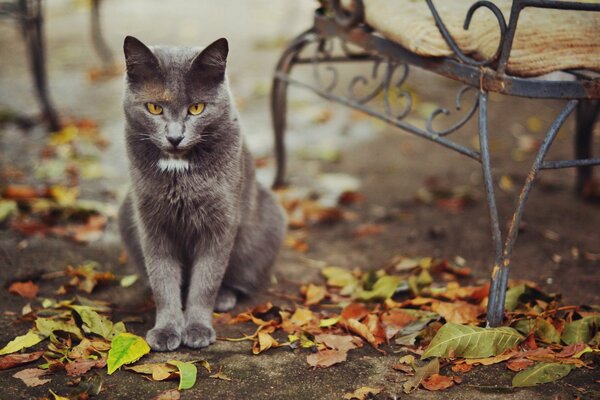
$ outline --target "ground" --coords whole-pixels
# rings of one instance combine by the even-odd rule
[[[441,147],[330,104],[309,93],[295,89],[290,91],[290,185],[335,191],[337,183],[323,185],[323,178],[337,172],[356,179],[365,201],[350,208],[355,217],[331,224],[312,226],[305,238],[309,248],[305,254],[285,246],[277,260],[272,288],[236,307],[237,312],[267,300],[284,303],[288,301],[272,293],[297,293],[301,283],[320,282],[319,262],[343,267],[378,268],[397,255],[464,258],[473,271],[473,281],[488,279],[492,261],[489,223],[479,164]],[[123,62],[120,49],[125,35],[134,35],[149,44],[203,45],[221,36],[228,37],[231,49],[228,67],[232,89],[237,98],[248,141],[256,157],[270,157],[272,144],[267,95],[274,66],[284,42],[311,25],[311,3],[280,4],[267,1],[238,2],[226,9],[207,1],[193,3],[180,1],[151,4],[140,0],[124,2],[113,0],[103,2],[103,30],[117,59]],[[234,381],[201,378],[193,389],[182,392],[182,398],[263,399],[267,398],[336,399],[362,386],[382,387],[388,394],[401,394],[402,376],[390,367],[398,357],[391,352],[384,357],[368,346],[350,353],[349,361],[326,369],[310,370],[303,355],[279,348],[257,356],[251,355],[249,342],[221,342],[200,351],[182,349],[170,354],[152,353],[147,360],[204,359],[219,367]],[[561,292],[566,304],[600,304],[600,247],[598,239],[599,205],[581,201],[573,193],[574,171],[545,172],[531,195],[513,258],[512,278],[532,280],[550,292]],[[110,144],[101,157],[107,173],[102,178],[83,182],[81,197],[117,205],[127,186],[126,157],[123,145],[122,78],[90,81],[86,71],[99,65],[87,34],[89,11],[82,2],[62,0],[46,4],[46,36],[51,94],[62,117],[93,119]],[[136,272],[119,261],[121,246],[114,219],[110,219],[103,237],[85,246],[54,238],[25,238],[9,229],[0,230],[0,296],[2,329],[0,339],[2,345],[28,329],[28,322],[17,322],[8,312],[20,312],[26,301],[5,290],[10,282],[91,260],[121,275]],[[521,184],[533,156],[523,142],[539,140],[562,106],[560,101],[538,101],[491,96],[490,129],[494,175]],[[598,371],[579,369],[560,381],[528,389],[513,389],[510,385],[511,373],[503,367],[493,366],[466,374],[463,383],[441,394],[420,389],[408,398],[551,398],[600,398]],[[12,20],[3,20],[0,30],[0,108],[19,115],[36,115],[37,109],[21,36]],[[0,127],[0,167],[14,166],[32,172],[48,134],[39,124],[25,130],[10,122]],[[153,310],[148,306],[149,294],[141,282],[129,288],[110,286],[94,291],[93,298],[111,300],[115,309],[114,321],[134,315],[143,317],[127,327],[141,336],[153,325]],[[103,369],[104,389],[101,399],[148,398],[177,385],[172,382],[150,382],[133,373],[122,372],[107,377]],[[456,87],[432,76],[417,72],[411,86],[425,115],[434,104],[451,105]],[[51,384],[29,389],[12,377],[13,370],[0,372],[0,399],[48,397],[48,387],[64,392],[67,376],[56,373]],[[430,182],[445,188],[466,187],[472,202],[454,211],[415,200]],[[572,153],[573,118],[564,125],[550,158],[568,158]],[[509,220],[518,191],[505,184],[498,192],[499,208],[504,221]],[[365,223],[376,223],[384,227],[380,234],[357,237],[351,233]],[[473,144],[477,126],[471,122],[455,135],[462,143]],[[259,172],[259,179],[268,183],[273,175],[271,157]],[[218,336],[239,335],[237,326],[217,325]],[[53,296],[54,287],[44,285],[39,296]],[[299,76],[308,77],[310,72],[299,69]],[[599,133],[595,131],[597,155]],[[423,119],[418,111],[415,122]]]

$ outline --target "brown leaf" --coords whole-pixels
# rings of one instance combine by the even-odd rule
[[[31,281],[24,282],[16,282],[12,283],[8,289],[9,293],[16,294],[22,297],[29,299],[34,299],[37,295],[39,291],[39,286],[35,283]]]
[[[180,392],[176,389],[172,389],[160,393],[155,397],[151,400],[179,400],[180,398]]]
[[[386,339],[390,339],[394,337],[400,330],[416,319],[417,318],[401,310],[393,309],[381,315],[381,320],[383,327],[385,331]]]
[[[426,389],[431,391],[435,391],[444,390],[449,388],[454,385],[454,381],[453,377],[436,374],[433,374],[425,379],[422,383],[422,386]]]
[[[450,302],[434,302],[432,305],[432,311],[436,312],[447,320],[445,321],[460,324],[466,324],[476,322],[478,321],[478,316],[483,310],[479,307],[463,301]]]
[[[556,354],[556,358],[557,357],[561,358],[570,357],[584,350],[587,346],[585,343],[575,343],[564,347],[560,352]]]
[[[344,323],[348,329],[353,332],[360,336],[364,339],[376,349],[381,352],[384,352],[377,347],[382,343],[381,338],[376,338],[373,334],[369,329],[368,326],[362,323],[355,319],[349,318],[351,319],[346,319]]]
[[[320,334],[315,336],[315,342],[325,344],[328,348],[338,350],[344,351],[348,351],[357,348],[362,347],[363,343],[359,338],[352,336],[348,335],[342,336],[343,335],[325,334]]]
[[[370,313],[365,305],[361,303],[351,303],[342,310],[341,317],[345,319],[353,319],[360,320]]]
[[[258,335],[258,340],[253,343],[252,353],[256,355],[272,347],[276,347],[280,345],[270,334],[259,330]]]
[[[360,192],[354,191],[345,191],[340,194],[340,195],[338,199],[338,204],[343,205],[349,205],[363,202],[364,200],[364,194],[363,196]]]
[[[103,368],[106,364],[107,360],[105,356],[103,358],[96,360],[90,360],[78,359],[74,361],[65,364],[65,369],[68,376],[79,376],[84,374],[93,368]]]
[[[465,363],[460,363],[458,364],[454,364],[451,368],[453,372],[467,373],[468,372],[473,368],[473,365]]]
[[[516,354],[510,351],[509,352],[495,356],[483,358],[476,358],[466,359],[464,363],[471,365],[479,364],[484,365],[490,365],[499,363],[508,360]]]
[[[525,358],[515,358],[517,359],[512,359],[507,362],[506,364],[507,368],[511,370],[512,371],[518,372],[523,370],[534,364],[534,362]]]
[[[347,357],[347,351],[327,349],[325,349],[307,356],[307,361],[310,366],[317,368],[326,368],[332,365],[346,361]]]
[[[0,370],[4,370],[12,368],[16,366],[31,362],[36,360],[40,358],[44,354],[43,350],[31,353],[14,354],[10,354],[2,357],[0,357]]]
[[[51,381],[51,379],[41,379],[39,378],[48,373],[48,371],[36,368],[30,368],[17,372],[12,376],[21,380],[29,387],[33,387],[43,385]]]

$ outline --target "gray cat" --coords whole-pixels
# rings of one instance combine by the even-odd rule
[[[147,271],[156,304],[156,322],[145,338],[155,351],[172,351],[182,344],[194,348],[204,347],[216,341],[211,319],[213,310],[226,311],[234,307],[239,296],[251,295],[269,280],[269,274],[285,233],[285,217],[273,194],[256,181],[253,161],[242,140],[239,118],[231,96],[225,72],[228,44],[225,39],[219,39],[204,49],[165,47],[147,47],[137,39],[127,36],[124,42],[127,74],[124,104],[126,119],[126,146],[129,159],[132,186],[119,212],[119,226],[126,249],[133,262]]]

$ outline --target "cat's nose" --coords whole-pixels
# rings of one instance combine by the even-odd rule
[[[184,139],[183,135],[178,135],[176,136],[167,136],[167,140],[171,143],[173,147],[177,147],[180,142]]]

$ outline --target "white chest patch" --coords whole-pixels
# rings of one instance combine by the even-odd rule
[[[189,161],[184,159],[174,158],[164,158],[159,160],[157,164],[158,168],[162,171],[176,172],[180,172],[187,171],[190,167]]]

